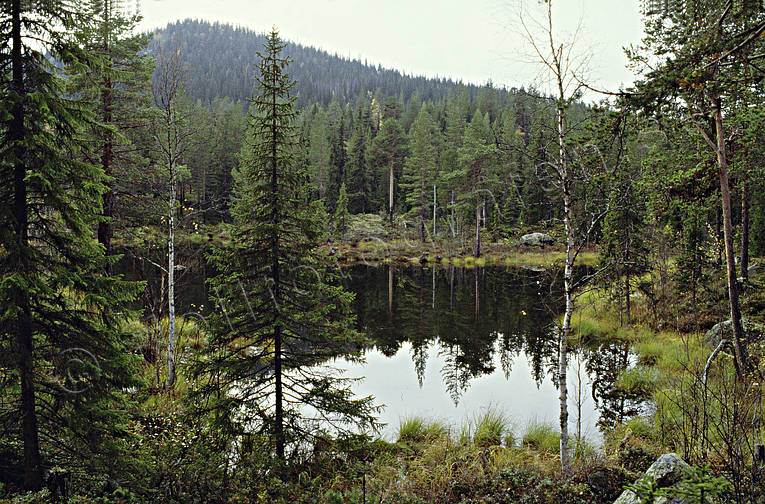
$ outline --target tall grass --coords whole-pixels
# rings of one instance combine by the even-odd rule
[[[514,445],[515,441],[510,423],[504,413],[490,406],[482,413],[476,416],[473,421],[474,428],[472,438],[474,444],[485,447],[502,445],[503,441],[510,440]]]
[[[551,424],[538,421],[532,421],[528,426],[522,438],[522,446],[527,447],[536,451],[549,454],[559,453],[560,447],[560,435],[556,427]]]
[[[421,417],[414,416],[402,419],[399,426],[397,440],[404,443],[416,443],[435,440],[448,437],[450,432],[449,427],[445,424],[439,421],[425,419]]]
[[[560,434],[557,426],[552,424],[538,421],[532,421],[528,426],[526,431],[522,439],[522,446],[537,452],[549,455],[556,455],[560,453]],[[569,449],[572,455],[575,460],[580,460],[592,458],[597,452],[596,447],[585,438],[578,439],[576,436],[569,434]]]

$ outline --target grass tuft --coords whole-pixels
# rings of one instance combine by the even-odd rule
[[[449,430],[448,426],[441,422],[434,420],[428,420],[421,417],[406,417],[400,422],[398,433],[398,441],[405,443],[416,443],[435,440],[449,436]]]
[[[529,424],[525,433],[522,439],[522,446],[527,447],[536,451],[549,454],[559,453],[560,447],[560,436],[558,430],[552,424],[534,421]]]
[[[512,430],[509,421],[504,413],[490,406],[486,411],[474,418],[473,422],[474,426],[472,439],[474,444],[485,447],[492,446],[500,446],[505,438],[509,436],[512,437]]]

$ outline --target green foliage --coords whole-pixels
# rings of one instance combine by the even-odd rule
[[[716,498],[726,493],[730,486],[725,478],[713,476],[709,466],[692,466],[677,485],[670,487],[659,487],[656,481],[648,476],[644,476],[633,484],[627,485],[624,489],[632,491],[642,504],[653,504],[657,498],[679,499],[690,504],[705,504],[711,501],[715,502]]]
[[[403,173],[402,189],[406,192],[406,203],[409,209],[409,213],[417,219],[420,228],[421,240],[425,242],[425,230],[428,213],[430,196],[437,177],[438,155],[440,140],[440,132],[435,123],[426,109],[422,109],[415,120],[409,133],[409,142],[411,153],[407,158]]]
[[[377,135],[372,142],[370,153],[370,164],[376,171],[379,182],[377,186],[378,190],[375,196],[378,203],[377,207],[387,208],[389,212],[389,220],[393,220],[393,213],[398,200],[396,196],[399,191],[396,183],[397,175],[401,170],[408,153],[408,140],[397,118],[390,117],[383,122]],[[391,189],[393,193],[393,202],[394,208],[390,208],[390,201]],[[392,180],[393,186],[389,187]]]
[[[250,109],[250,126],[236,174],[233,205],[234,227],[231,246],[214,250],[209,258],[220,273],[211,283],[221,310],[212,317],[210,343],[197,360],[192,376],[203,383],[194,396],[211,400],[211,408],[219,412],[216,421],[223,430],[240,429],[271,438],[278,458],[284,458],[286,445],[301,449],[325,421],[337,429],[375,427],[370,398],[353,399],[348,382],[323,363],[339,355],[355,355],[361,336],[352,329],[353,317],[349,308],[353,297],[341,288],[327,258],[319,248],[325,222],[317,209],[305,204],[306,173],[295,163],[295,114],[290,91],[294,85],[285,72],[290,60],[280,55],[285,45],[274,30],[260,58],[258,84]]]
[[[636,366],[623,371],[620,375],[617,381],[614,385],[616,388],[632,394],[637,394],[643,396],[650,396],[652,392],[656,390],[659,385],[659,372],[654,368],[643,366]]]
[[[502,412],[493,408],[489,408],[474,419],[473,434],[473,443],[479,446],[500,446],[503,442],[512,441],[506,446],[511,446],[515,443],[510,423],[506,416]]]
[[[553,425],[540,422],[532,422],[527,428],[522,439],[522,446],[526,446],[540,452],[551,454],[560,452],[560,434],[557,429]]]
[[[399,442],[409,443],[430,442],[449,435],[449,427],[440,422],[419,417],[409,417],[402,420],[399,426],[397,438]]]
[[[347,230],[349,218],[348,205],[348,195],[347,195],[345,183],[343,183],[340,188],[335,215],[335,231],[340,233],[342,238]]]
[[[131,351],[131,336],[121,330],[123,320],[133,315],[127,308],[143,285],[104,274],[115,259],[106,258],[94,235],[109,179],[101,168],[86,161],[94,155],[87,133],[96,127],[91,104],[67,93],[60,67],[83,68],[91,62],[74,33],[85,18],[80,4],[60,1],[38,3],[16,2],[17,12],[10,8],[12,2],[4,2],[0,17],[3,30],[0,57],[5,64],[0,88],[0,176],[4,182],[0,191],[0,374],[13,378],[0,380],[0,412],[2,440],[24,455],[24,487],[38,491],[42,482],[43,463],[77,469],[79,473],[117,474],[122,460],[128,408],[132,400],[125,391],[135,386],[136,357]],[[13,26],[22,36],[20,41],[10,36]],[[31,35],[48,41],[43,49]]]

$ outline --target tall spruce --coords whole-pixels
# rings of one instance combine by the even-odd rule
[[[108,180],[101,167],[84,161],[91,153],[85,132],[94,126],[89,104],[72,99],[65,91],[58,65],[85,65],[90,59],[75,36],[85,19],[77,4],[63,1],[31,2],[8,0],[0,3],[0,139],[0,215],[0,374],[15,378],[0,381],[0,418],[3,441],[21,451],[24,489],[37,490],[43,485],[44,466],[60,465],[87,475],[86,466],[104,472],[121,458],[109,433],[119,433],[124,409],[120,391],[135,385],[130,372],[132,358],[121,320],[127,313],[124,306],[137,295],[135,282],[127,283],[103,274],[109,263],[95,237]]]
[[[139,178],[138,172],[144,164],[137,154],[139,150],[126,133],[131,130],[145,126],[149,119],[148,114],[151,103],[150,83],[153,66],[152,58],[145,53],[150,38],[149,34],[135,34],[135,28],[141,17],[124,13],[124,0],[90,0],[86,9],[86,24],[82,26],[80,34],[92,62],[84,69],[77,67],[69,81],[73,93],[92,102],[98,127],[94,128],[94,136],[97,143],[93,159],[87,160],[100,165],[108,178],[106,182],[108,189],[103,196],[103,218],[98,225],[98,240],[104,247],[107,255],[113,255],[112,239],[118,208],[117,195],[131,192],[128,182]],[[107,263],[107,273],[111,274],[111,263]]]
[[[348,383],[323,363],[329,358],[352,353],[358,348],[359,334],[352,329],[354,319],[350,306],[353,296],[339,287],[327,255],[318,246],[324,235],[320,212],[305,203],[308,175],[294,163],[297,149],[293,89],[294,84],[284,72],[291,60],[281,55],[285,45],[275,28],[268,36],[264,51],[259,54],[257,85],[250,106],[249,128],[236,173],[232,211],[234,222],[231,246],[214,251],[210,259],[221,274],[211,282],[221,310],[213,317],[209,350],[196,366],[197,375],[211,378],[199,393],[213,398],[213,407],[219,411],[218,418],[238,422],[243,430],[254,431],[271,439],[277,458],[286,459],[286,448],[310,439],[320,429],[374,426],[370,398],[353,399]]]
[[[481,213],[487,196],[485,182],[492,166],[499,156],[499,152],[494,143],[492,133],[490,129],[488,113],[484,114],[477,110],[465,131],[462,144],[459,150],[459,157],[460,169],[456,172],[460,177],[463,184],[463,191],[460,197],[464,203],[473,206],[475,210],[475,256],[480,258],[481,250],[481,225],[482,217]]]
[[[412,214],[416,216],[419,224],[421,240],[424,244],[426,238],[425,227],[428,211],[428,203],[431,187],[435,185],[437,174],[439,138],[440,132],[427,110],[422,109],[413,123],[409,136],[409,141],[411,148],[411,153],[406,161],[403,177],[404,181],[402,185],[406,192],[406,201]]]

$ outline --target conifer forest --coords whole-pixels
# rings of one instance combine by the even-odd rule
[[[412,74],[291,40],[275,26],[267,31],[189,17],[147,30],[139,0],[0,0],[0,503],[137,504],[164,503],[448,504],[765,503],[765,4],[760,0],[638,0],[642,37],[623,49],[635,79],[617,89],[602,89],[589,75],[600,54],[580,43],[582,32],[562,30],[561,0],[515,0],[504,5],[522,48],[539,77],[520,86]]]

